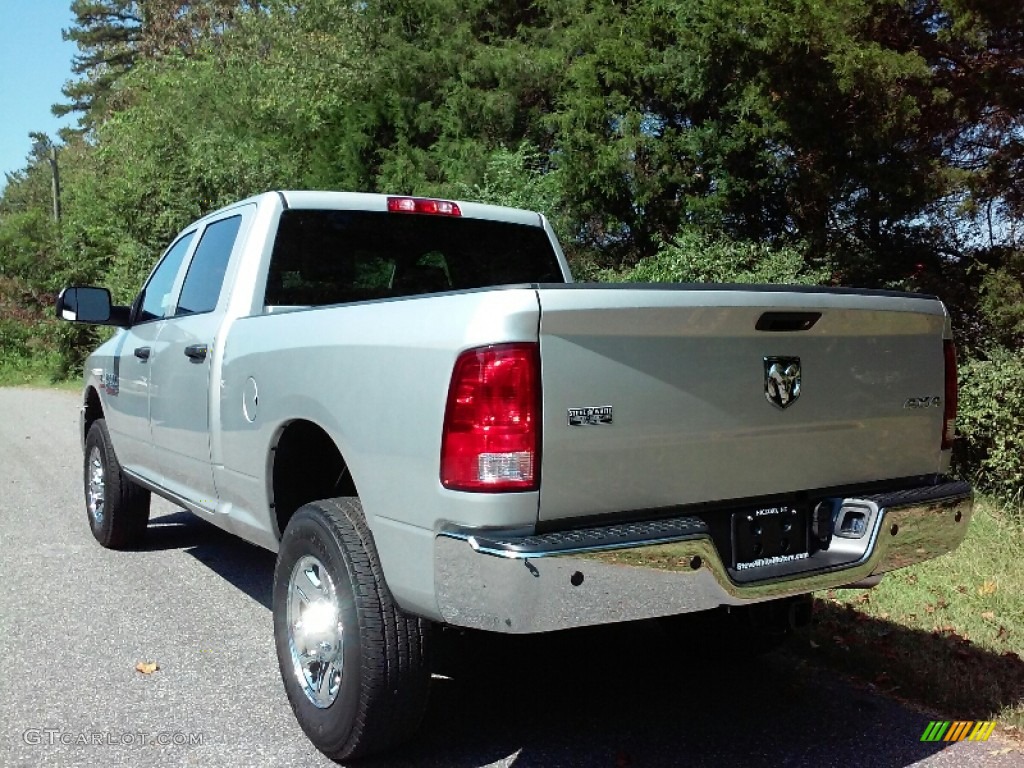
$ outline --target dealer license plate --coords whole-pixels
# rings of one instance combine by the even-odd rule
[[[808,513],[806,509],[785,505],[751,509],[733,514],[732,527],[734,569],[741,570],[808,558]]]

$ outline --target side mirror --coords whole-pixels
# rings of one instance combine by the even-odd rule
[[[107,288],[72,286],[62,290],[56,300],[56,314],[61,319],[73,322],[123,326],[127,324],[125,308],[112,306],[110,292]]]

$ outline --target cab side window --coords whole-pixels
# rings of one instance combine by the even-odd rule
[[[234,216],[213,223],[206,227],[189,266],[175,314],[177,316],[209,312],[215,309],[222,287],[227,267],[242,220],[242,216]]]
[[[147,322],[165,317],[173,301],[172,291],[178,271],[196,232],[189,232],[171,246],[145,286],[143,299],[135,322]]]

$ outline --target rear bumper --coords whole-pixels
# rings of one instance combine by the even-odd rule
[[[964,538],[972,512],[974,494],[966,483],[954,482],[889,493],[829,500],[838,515],[848,508],[866,512],[869,529],[857,541],[833,538],[834,546],[801,560],[738,571],[724,564],[703,520],[696,515],[530,536],[489,538],[485,530],[443,529],[435,539],[435,584],[441,616],[449,624],[508,633],[529,633],[703,611],[725,605],[743,605],[876,579],[886,572],[927,560],[955,549]]]

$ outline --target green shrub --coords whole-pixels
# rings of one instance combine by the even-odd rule
[[[978,486],[1007,498],[1019,498],[1024,491],[1024,352],[995,348],[978,357],[962,361],[959,368],[960,389],[957,428],[960,436],[954,452],[955,466],[962,475],[972,478]]]
[[[831,271],[825,266],[807,265],[801,250],[794,245],[774,245],[756,242],[732,240],[720,235],[713,235],[696,228],[684,227],[671,241],[663,245],[656,255],[643,259],[625,274],[625,280],[631,282],[730,283],[757,284],[794,284],[815,285],[827,282]]]
[[[1024,249],[1003,249],[998,255],[996,266],[984,268],[978,299],[979,307],[991,330],[991,341],[1012,349],[1024,348]]]
[[[49,322],[5,318],[0,320],[0,383],[9,384],[51,382],[67,377],[62,374],[61,357],[49,335],[57,324],[56,320]]]

